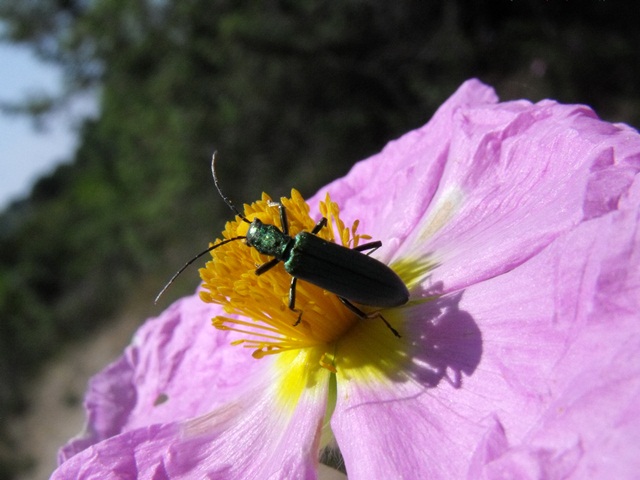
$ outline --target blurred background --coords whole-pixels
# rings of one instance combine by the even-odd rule
[[[437,107],[465,80],[474,76],[495,87],[502,100],[554,98],[564,103],[587,103],[605,120],[640,125],[640,36],[638,7],[632,2],[512,0],[385,1],[365,0],[322,1],[126,0],[0,0],[0,79],[35,87],[0,90],[0,177],[4,176],[0,220],[0,479],[45,479],[54,467],[56,448],[83,427],[82,398],[88,377],[118,356],[144,318],[153,316],[178,297],[193,292],[199,281],[196,267],[186,272],[156,307],[152,299],[170,275],[217,236],[231,213],[214,190],[209,168],[212,151],[219,150],[218,173],[226,192],[238,205],[257,199],[263,190],[277,198],[295,187],[308,197],[326,183],[346,173],[355,162],[379,151],[388,141],[427,122]],[[27,121],[31,124],[23,139],[13,129]],[[36,181],[28,180],[31,171],[44,172]]]

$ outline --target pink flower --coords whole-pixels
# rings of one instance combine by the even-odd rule
[[[640,470],[640,205],[640,135],[630,127],[601,122],[588,107],[560,105],[552,101],[498,103],[493,90],[473,79],[463,84],[426,125],[389,144],[381,153],[356,165],[346,177],[329,185],[308,202],[314,213],[328,191],[348,226],[359,219],[359,230],[384,243],[373,255],[396,270],[408,286],[412,297],[407,305],[383,311],[385,318],[403,335],[399,340],[379,320],[352,319],[347,331],[321,339],[317,330],[343,314],[332,297],[298,285],[306,323],[292,329],[289,317],[280,326],[276,308],[290,316],[281,297],[289,285],[274,279],[275,301],[251,319],[231,315],[236,307],[205,304],[196,296],[183,299],[142,327],[123,356],[92,380],[86,400],[88,427],[84,435],[63,446],[54,478],[316,478],[320,448],[337,444],[350,479],[391,478],[634,478]],[[266,331],[273,331],[274,343],[260,343]],[[251,350],[229,343],[242,339]],[[215,302],[215,293],[203,292],[202,297]],[[315,314],[328,323],[313,323]]]

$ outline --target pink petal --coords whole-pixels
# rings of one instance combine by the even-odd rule
[[[123,356],[92,379],[85,400],[88,422],[85,432],[62,448],[59,454],[59,463],[66,460],[91,445],[118,434],[157,423],[170,423],[204,414],[239,394],[243,384],[250,385],[257,370],[268,367],[269,359],[257,361],[244,349],[230,346],[229,334],[213,329],[210,319],[222,312],[219,307],[206,304],[195,295],[176,302],[159,317],[146,322],[136,334],[132,345],[125,350]]]
[[[405,317],[403,341],[414,344],[407,370],[376,386],[353,381],[338,383],[338,403],[331,423],[351,478],[634,478],[640,468],[640,362],[640,214],[640,136],[629,128],[602,123],[583,107],[566,107],[551,102],[484,105],[482,97],[477,107],[460,106],[455,115],[448,158],[434,202],[447,185],[460,186],[464,192],[462,206],[445,226],[421,244],[416,235],[409,235],[396,254],[400,258],[408,252],[445,252],[430,280],[445,292],[463,289],[427,304],[404,307],[394,318]],[[409,135],[406,142],[413,147],[415,136]]]
[[[454,291],[512,269],[542,249],[558,235],[572,228],[584,219],[603,214],[615,208],[617,200],[628,189],[640,163],[637,147],[637,133],[628,127],[601,122],[589,108],[578,105],[563,105],[547,100],[534,104],[524,101],[499,103],[492,89],[473,79],[464,84],[438,111],[428,124],[388,144],[382,152],[356,165],[347,176],[325,187],[310,201],[312,205],[323,198],[327,190],[340,205],[346,220],[361,219],[361,231],[384,243],[375,256],[388,262],[401,256],[428,257],[433,262],[446,265],[446,269],[433,272],[430,284],[425,285],[431,295],[432,284],[437,282],[442,293]],[[433,230],[446,205],[453,208],[450,218],[439,229]]]
[[[52,479],[126,478],[173,479],[211,478],[227,480],[253,478],[292,479],[315,479],[320,435],[324,415],[328,382],[322,382],[305,391],[304,397],[292,413],[278,407],[276,390],[281,386],[269,382],[268,377],[263,384],[234,401],[195,420],[140,427],[109,438],[80,452],[65,462],[54,472]]]
[[[461,298],[442,307],[438,319],[425,318],[421,343],[406,381],[370,388],[351,383],[338,385],[338,405],[331,424],[344,457],[350,478],[413,476],[420,478],[504,478],[507,471],[515,478],[634,478],[640,466],[638,441],[640,434],[640,329],[637,318],[640,311],[640,236],[635,212],[628,211],[591,221],[557,240],[541,254],[509,273],[466,289]],[[474,348],[479,350],[477,364],[470,364]],[[422,336],[412,331],[409,335],[415,340]],[[420,317],[413,317],[415,331]],[[618,274],[623,264],[625,275]],[[435,372],[420,365],[429,365]]]
[[[453,126],[455,112],[462,107],[474,105],[493,104],[498,100],[493,89],[476,80],[469,80],[462,85],[455,94],[442,105],[428,124],[421,128],[406,134],[399,139],[388,143],[382,152],[356,164],[346,176],[320,189],[317,195],[308,200],[312,212],[317,211],[316,205],[329,192],[333,201],[340,205],[342,218],[348,225],[358,218],[361,222],[360,231],[383,241],[383,247],[376,253],[378,258],[389,258],[394,249],[414,228],[424,215],[438,187],[439,181],[447,161],[449,145],[446,141]]]
[[[126,478],[135,478],[160,480],[169,478],[164,470],[161,459],[158,459],[158,450],[168,447],[175,438],[179,431],[178,427],[174,424],[160,425],[156,424],[127,432],[110,438],[85,449],[63,463],[51,476],[51,480]]]
[[[459,190],[462,196],[460,204],[450,220],[430,238],[414,245],[425,254],[433,252],[434,258],[443,268],[433,272],[433,281],[442,283],[444,292],[453,291],[505,272],[516,267],[544,248],[561,234],[570,230],[584,220],[616,208],[615,200],[628,189],[637,171],[638,139],[636,133],[598,121],[592,112],[584,107],[559,105],[549,100],[532,105],[522,101],[458,112],[458,123],[453,129],[449,159],[434,206],[452,190]],[[415,235],[406,240],[409,244],[428,228],[433,212],[428,212],[428,216]],[[635,150],[628,152],[623,148],[630,138],[635,139]],[[606,189],[601,186],[604,163],[608,171]]]

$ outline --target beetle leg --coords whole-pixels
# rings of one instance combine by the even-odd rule
[[[315,235],[323,228],[327,225],[327,219],[323,217],[315,226],[311,232],[311,233]]]
[[[363,311],[357,307],[355,305],[345,298],[338,296],[339,300],[350,310],[361,318],[366,319],[370,319],[380,317],[387,327],[397,338],[401,338],[401,336],[396,329],[393,328],[390,324],[379,312],[375,312],[368,314]]]
[[[260,275],[264,273],[272,268],[280,262],[280,259],[276,258],[273,258],[273,259],[259,266],[258,267],[255,271],[255,275]]]
[[[274,207],[278,207],[280,216],[281,229],[284,234],[288,236],[289,234],[289,226],[287,217],[286,213],[286,209],[281,203],[277,202],[270,201],[267,205]]]
[[[302,310],[295,309],[296,291],[297,278],[292,276],[289,293],[289,306],[288,304],[289,309],[299,314],[297,320],[292,326],[296,326],[300,324],[302,316]]]
[[[372,241],[374,242],[370,242],[357,246],[352,249],[357,251],[362,252],[366,250],[371,250],[365,255],[369,255],[376,251],[376,250],[382,246],[382,242],[380,241]]]
[[[281,204],[279,204],[279,209],[282,232],[286,235],[289,236],[289,225],[286,213],[286,211],[285,207]]]

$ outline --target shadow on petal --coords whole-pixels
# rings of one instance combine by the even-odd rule
[[[411,343],[409,358],[412,364],[408,369],[408,375],[415,380],[427,387],[436,387],[443,378],[456,388],[461,388],[463,375],[471,376],[479,364],[482,354],[482,335],[473,317],[467,312],[459,309],[459,304],[463,291],[422,303],[403,308],[404,327]]]
[[[395,337],[383,323],[375,318],[362,320],[356,323],[348,336],[341,340],[337,350],[339,381],[349,381],[353,379],[374,385],[385,379],[395,384],[413,381],[427,388],[435,388],[443,379],[456,388],[461,388],[463,375],[471,376],[479,364],[482,353],[482,336],[477,324],[468,312],[461,311],[458,306],[463,292],[439,297],[432,289],[423,299],[414,300],[405,306],[383,311],[384,317],[401,333],[401,338]]]

